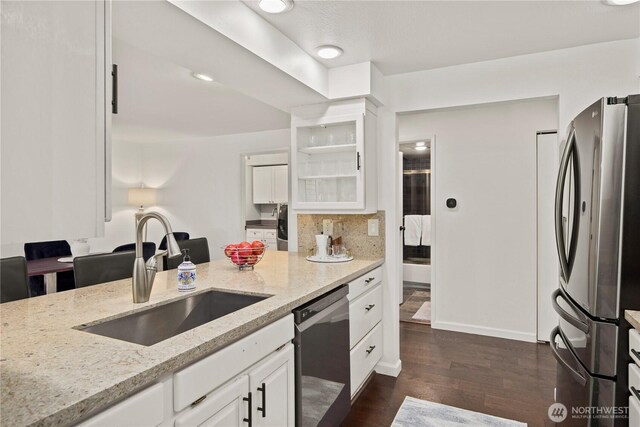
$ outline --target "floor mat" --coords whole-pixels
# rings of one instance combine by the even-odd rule
[[[404,303],[400,305],[400,321],[408,322],[412,323],[429,324],[431,323],[430,314],[430,290],[408,288],[403,290],[404,294]],[[426,304],[428,308],[423,308],[425,305]],[[415,316],[419,313],[418,317]]]
[[[519,427],[526,426],[527,424],[511,420],[441,404],[418,399],[407,396],[395,417],[391,427],[412,427],[416,426],[427,427],[458,427],[462,426],[483,427]]]

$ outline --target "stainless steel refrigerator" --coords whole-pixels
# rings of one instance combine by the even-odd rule
[[[574,118],[569,127],[557,182],[555,208],[556,241],[560,264],[560,285],[553,295],[553,305],[560,318],[559,324],[553,331],[550,338],[551,347],[558,362],[555,401],[566,406],[567,414],[559,426],[620,426],[629,424],[624,414],[629,402],[628,379],[628,332],[630,326],[624,318],[625,309],[640,309],[640,94],[623,97],[603,98],[595,102]]]

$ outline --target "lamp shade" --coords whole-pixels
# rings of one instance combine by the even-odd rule
[[[150,188],[128,188],[128,204],[135,206],[152,206],[156,204],[156,189]]]

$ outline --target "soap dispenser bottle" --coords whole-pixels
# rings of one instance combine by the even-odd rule
[[[182,292],[186,292],[195,290],[196,284],[196,266],[191,262],[189,254],[189,249],[185,249],[182,251],[184,255],[183,261],[178,267],[177,280],[178,278],[178,290]]]

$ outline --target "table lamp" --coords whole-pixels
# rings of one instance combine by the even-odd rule
[[[152,188],[147,188],[142,187],[138,188],[128,188],[128,204],[134,206],[138,206],[138,210],[135,214],[135,225],[137,230],[138,223],[144,214],[144,210],[145,206],[147,207],[152,206],[156,204],[156,189]],[[145,230],[144,236],[146,241],[146,228]]]

